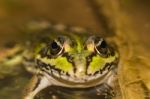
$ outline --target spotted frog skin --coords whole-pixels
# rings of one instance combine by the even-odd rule
[[[82,89],[89,88],[97,86],[101,86],[98,89],[100,95],[102,95],[108,93],[113,90],[117,72],[116,73],[119,56],[119,55],[115,48],[113,48],[110,43],[109,45],[99,34],[94,34],[67,32],[57,32],[45,30],[39,33],[40,37],[32,36],[35,38],[28,37],[28,39],[32,39],[27,43],[21,46],[21,49],[27,49],[22,51],[23,52],[22,59],[28,70],[29,71],[31,71],[35,73],[33,77],[25,89],[23,97],[23,99],[34,99],[37,93],[38,93],[42,90],[50,86],[59,86],[69,88],[78,88]],[[34,70],[30,67],[30,65],[34,65]],[[37,34],[32,33],[35,35]]]

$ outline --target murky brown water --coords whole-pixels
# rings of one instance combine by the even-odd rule
[[[150,56],[149,52],[150,48],[149,41],[150,43],[150,18],[149,20],[150,15],[149,11],[150,7],[150,3],[149,0],[142,1],[140,0],[120,0],[120,6],[118,6],[118,0],[113,1],[112,4],[110,0],[93,0],[96,5],[95,5],[89,0],[50,0],[11,0],[1,0],[0,3],[0,44],[6,43],[9,39],[14,40],[19,36],[23,36],[23,28],[26,24],[32,20],[37,20],[44,19],[49,20],[56,23],[62,23],[70,25],[74,25],[89,28],[96,32],[111,32],[106,30],[106,28],[115,28],[116,35],[122,35],[120,36],[129,42],[132,42],[132,54],[129,61],[128,65],[132,63],[133,66],[136,65],[140,76],[140,79],[144,81],[150,90],[150,80],[148,76],[150,73],[150,66],[148,57]],[[5,77],[0,77],[0,99],[20,99],[21,94],[20,89],[21,91],[31,76],[26,74],[21,72],[27,72],[20,69],[16,69],[10,70],[12,69],[4,68],[13,74]],[[99,16],[96,14],[99,10],[104,12],[103,13],[107,16],[109,21],[107,19],[103,19],[104,16]],[[103,24],[109,23],[108,27]],[[120,50],[125,50],[123,46]],[[124,62],[120,62],[124,65],[125,67]],[[125,92],[130,93],[128,90]],[[134,99],[140,99],[139,97]],[[129,99],[128,97],[124,99]],[[7,73],[2,73],[5,74]],[[128,88],[131,89],[133,88]]]

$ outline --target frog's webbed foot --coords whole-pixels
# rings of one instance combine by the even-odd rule
[[[51,84],[46,77],[41,74],[37,75],[35,75],[31,80],[29,84],[25,90],[24,91],[23,95],[23,99],[34,99],[34,96],[43,89],[51,85]]]
[[[112,99],[113,96],[114,98],[115,94],[115,93],[111,86],[107,85],[109,84],[104,83],[96,87],[97,94],[100,96],[104,96],[104,99]]]

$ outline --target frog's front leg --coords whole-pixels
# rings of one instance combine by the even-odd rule
[[[96,90],[98,95],[103,96],[104,96],[104,99],[112,99],[110,98],[114,97],[115,93],[112,87],[106,83],[104,83],[102,84],[98,86],[97,86]]]
[[[23,99],[34,99],[34,96],[43,89],[51,85],[50,81],[43,75],[41,74],[37,74],[39,75],[35,75],[31,80],[29,84],[26,88],[24,92]]]

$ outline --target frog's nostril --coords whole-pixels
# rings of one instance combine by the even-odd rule
[[[92,58],[88,56],[87,59],[86,57],[87,62],[91,62],[92,60]]]

